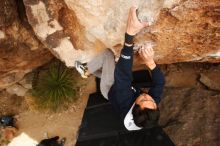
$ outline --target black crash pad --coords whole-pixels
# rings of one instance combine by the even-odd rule
[[[116,136],[111,136],[103,138],[94,139],[82,141],[77,141],[77,142],[76,146],[176,146],[166,134],[161,127],[157,127],[149,130],[143,130],[132,132],[124,133],[120,133]]]

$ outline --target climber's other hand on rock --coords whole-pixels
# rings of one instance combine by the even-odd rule
[[[148,24],[147,22],[141,22],[138,20],[136,12],[137,8],[135,7],[131,7],[129,11],[127,23],[127,25],[126,31],[129,35],[133,35],[131,36],[138,34],[136,33],[140,32],[140,30],[149,25]]]
[[[138,52],[140,56],[144,62],[150,69],[154,69],[156,66],[155,62],[154,61],[154,49],[153,51],[152,47],[148,47],[145,45],[141,46],[141,47]]]

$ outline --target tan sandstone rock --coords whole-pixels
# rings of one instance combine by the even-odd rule
[[[206,1],[194,0],[151,0],[119,1],[113,0],[109,1],[105,0],[50,0],[24,0],[28,21],[31,25],[37,37],[59,58],[65,62],[67,66],[74,66],[74,61],[79,60],[86,62],[90,60],[103,49],[110,47],[117,57],[122,47],[128,11],[130,6],[134,5],[138,6],[138,14],[141,21],[148,21],[150,26],[140,33],[136,38],[136,45],[139,45],[148,42],[155,44],[154,49],[156,53],[156,61],[161,64],[166,64],[178,62],[220,62],[220,24],[219,20],[220,12],[219,8],[220,4],[219,0],[210,0]],[[137,56],[137,63],[142,61]]]
[[[3,89],[14,84],[23,78],[25,74],[31,71],[35,68],[51,60],[53,56],[36,37],[32,29],[29,24],[25,20],[25,10],[23,7],[23,14],[22,11],[22,7],[19,5],[23,3],[17,3],[13,0],[1,0],[0,3],[1,8],[0,11],[0,89]]]
[[[25,95],[28,90],[28,89],[25,88],[21,85],[17,84],[13,84],[13,85],[6,88],[6,90],[8,93],[14,95],[12,94],[16,94],[18,96],[25,96]]]

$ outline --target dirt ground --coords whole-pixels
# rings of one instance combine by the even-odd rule
[[[78,130],[88,98],[89,94],[94,92],[96,90],[94,84],[95,86],[95,81],[94,77],[90,77],[87,79],[80,79],[81,92],[80,96],[76,102],[71,105],[70,105],[68,109],[57,113],[34,111],[26,108],[22,108],[19,114],[16,116],[17,120],[17,125],[19,129],[16,135],[17,139],[16,136],[9,145],[12,146],[20,146],[20,142],[24,140],[24,134],[30,138],[29,140],[30,142],[26,144],[30,146],[30,143],[34,145],[34,141],[39,141],[45,138],[46,133],[47,133],[49,137],[57,136],[57,134],[61,138],[65,137],[67,140],[65,146],[71,146],[75,145]],[[13,106],[9,103],[6,107],[10,106],[12,107]],[[26,105],[21,105],[23,106],[16,106],[20,108]],[[22,142],[22,146],[27,146]],[[14,113],[14,110],[10,112]],[[25,140],[25,141],[28,141],[28,139]]]
[[[45,132],[46,134],[47,132],[49,137],[58,136],[56,135],[60,136],[60,138],[64,137],[67,139],[66,144],[66,146],[72,146],[76,143],[77,132],[80,125],[84,110],[84,109],[86,105],[89,94],[95,91],[95,83],[94,78],[90,77],[89,82],[84,80],[81,82],[88,83],[81,88],[82,93],[76,103],[75,103],[71,106],[70,106],[68,110],[60,112],[61,113],[43,113],[31,111],[22,112],[19,116],[18,119],[19,133],[23,133],[23,132],[30,136],[32,138],[38,141],[44,138]]]

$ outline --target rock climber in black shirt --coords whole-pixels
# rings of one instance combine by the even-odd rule
[[[96,76],[101,78],[101,91],[104,97],[110,101],[115,110],[120,116],[123,119],[125,127],[129,130],[138,130],[144,128],[150,128],[154,127],[158,125],[159,115],[159,110],[158,105],[160,102],[165,82],[164,77],[159,67],[154,60],[154,52],[152,48],[144,45],[140,48],[138,52],[144,63],[150,70],[152,78],[152,85],[150,88],[148,93],[141,93],[139,88],[132,87],[132,82],[133,78],[132,76],[133,54],[133,40],[134,36],[144,28],[148,26],[148,23],[139,21],[136,14],[136,7],[130,8],[127,24],[123,49],[121,50],[120,57],[116,65],[114,61],[114,56],[112,52],[108,49],[102,54],[96,57],[85,65],[76,60],[75,66],[78,72],[85,78],[90,74],[94,74]],[[100,73],[100,68],[102,70]]]

